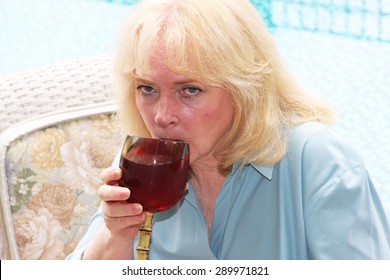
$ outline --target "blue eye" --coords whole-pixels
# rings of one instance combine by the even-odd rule
[[[187,96],[193,96],[199,94],[201,90],[199,88],[193,87],[187,87],[183,89],[183,94]]]
[[[157,91],[151,86],[138,86],[137,89],[141,93],[145,95],[150,95],[154,93],[155,92]]]
[[[153,87],[149,86],[140,86],[139,88],[142,92],[149,93],[150,93],[154,90]]]

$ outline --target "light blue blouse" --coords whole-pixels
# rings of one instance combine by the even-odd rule
[[[312,122],[293,128],[290,133],[288,152],[282,160],[273,166],[265,166],[250,164],[241,168],[239,163],[235,164],[231,173],[226,179],[216,201],[211,237],[209,242],[207,229],[197,197],[190,181],[188,191],[180,203],[170,210],[155,214],[150,252],[150,259],[390,259],[390,226],[377,192],[371,181],[361,158],[337,136],[332,133],[324,125]],[[90,228],[68,259],[80,259],[85,249],[104,222],[100,209],[92,219]]]

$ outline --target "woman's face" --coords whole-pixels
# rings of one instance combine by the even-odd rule
[[[191,80],[183,76],[168,70],[163,62],[164,58],[160,55],[155,55],[151,61],[153,72],[151,76],[136,77],[136,105],[139,112],[152,136],[152,137],[187,141],[190,145],[190,160],[192,166],[202,162],[209,164],[212,162],[215,145],[231,127],[233,122],[233,108],[228,92],[222,88],[210,87],[205,85]]]

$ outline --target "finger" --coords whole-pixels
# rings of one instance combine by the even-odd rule
[[[118,217],[114,218],[105,216],[105,223],[107,228],[111,231],[120,233],[119,232],[127,229],[128,230],[134,229],[135,233],[137,232],[140,224],[144,222],[146,217],[144,213],[140,214],[136,216],[126,217]]]
[[[106,185],[102,185],[98,190],[98,197],[103,201],[123,201],[129,198],[130,194],[130,190],[128,188],[117,186]]]
[[[110,167],[103,170],[100,175],[100,178],[105,184],[112,185],[116,184],[119,179],[121,178],[122,174],[122,172],[120,168],[116,167]]]
[[[118,202],[114,202],[110,201],[112,202],[106,202],[102,204],[102,211],[104,216],[110,218],[127,217],[140,215],[142,213],[143,209],[141,205],[137,203]]]

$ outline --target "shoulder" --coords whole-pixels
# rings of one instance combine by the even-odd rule
[[[298,156],[302,159],[317,162],[329,163],[335,161],[345,166],[345,167],[354,168],[364,164],[362,159],[355,149],[351,147],[349,143],[342,137],[334,132],[326,125],[316,122],[309,122],[290,129],[289,134],[287,157],[291,157],[295,158]]]
[[[362,177],[366,176],[366,168],[363,160],[354,148],[349,145],[347,141],[335,133],[328,127],[320,123],[314,122],[310,122],[291,128],[289,133],[288,148],[286,155],[279,165],[286,167],[287,172],[292,176],[300,175],[302,184],[308,183],[313,186],[324,186],[335,183],[342,179]]]

